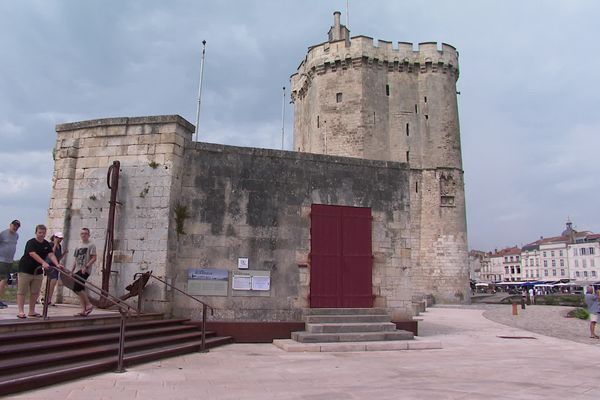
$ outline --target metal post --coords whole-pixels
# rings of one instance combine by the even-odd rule
[[[323,121],[324,129],[324,154],[327,154],[327,121],[325,120]]]
[[[346,0],[346,28],[350,29],[349,28],[349,0]]]
[[[142,311],[143,293],[144,287],[140,280],[138,298],[137,311],[138,315],[140,315]],[[135,281],[135,276],[134,279]]]
[[[282,109],[282,119],[281,138],[281,148],[283,151],[284,147],[284,139],[285,135],[284,133],[284,129],[285,123],[284,125],[285,117],[285,100],[286,96],[285,91],[285,87],[283,87]]]
[[[125,313],[121,308],[120,312],[121,316],[120,323],[120,331],[119,340],[118,355],[118,359],[117,370],[114,372],[121,373],[125,372],[124,365],[123,366],[124,351],[125,329],[125,322],[126,320]]]
[[[112,266],[114,245],[114,236],[115,218],[117,202],[117,196],[119,180],[120,166],[120,161],[115,160],[109,168],[107,174],[107,185],[110,190],[110,197],[108,218],[102,262],[102,279],[101,286],[102,290],[108,293],[109,289],[110,275],[112,270]],[[109,305],[107,301],[104,297],[101,297],[99,307],[101,308],[105,308]]]
[[[49,290],[50,286],[48,277],[46,274],[46,284],[44,294],[43,313],[43,318],[44,320],[48,319],[48,306],[50,302],[50,299],[48,299],[49,295]]]
[[[201,60],[201,64],[200,79],[198,93],[198,102],[197,109],[195,133],[196,133],[196,141],[198,141],[199,119],[200,115],[201,99],[203,80],[203,76],[205,56],[206,40],[202,40],[203,47]]]
[[[206,333],[206,321],[207,305],[203,303],[202,320],[202,331],[201,348],[201,352],[207,352],[206,347],[205,341]]]

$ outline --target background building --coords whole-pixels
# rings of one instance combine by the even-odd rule
[[[482,273],[480,279],[484,281],[492,281],[495,277],[493,272],[501,271],[501,281],[548,281],[569,280],[583,283],[600,281],[600,234],[595,234],[588,231],[578,231],[574,229],[571,222],[567,221],[565,230],[558,236],[543,238],[523,246],[519,253],[517,247],[496,251],[490,255],[490,272]],[[520,257],[520,269],[515,263]]]

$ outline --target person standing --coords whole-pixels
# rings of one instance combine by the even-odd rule
[[[48,269],[50,264],[45,261],[47,256],[58,268],[63,268],[56,258],[52,250],[52,246],[45,238],[47,230],[44,225],[37,225],[35,229],[35,237],[29,240],[26,244],[24,254],[19,262],[19,267],[17,296],[18,318],[37,317],[42,316],[34,311],[37,299],[39,295],[43,277],[43,270]],[[27,317],[24,312],[25,293],[29,292],[29,311]]]
[[[49,285],[48,290],[48,298],[43,300],[49,304],[53,306],[55,305],[52,301],[53,294],[59,278],[59,272],[57,268],[51,268],[46,271],[46,285]],[[50,241],[53,246],[53,252],[57,260],[58,260],[60,263],[66,254],[66,251],[63,251],[62,247],[62,243],[64,236],[62,232],[56,232],[51,236]],[[46,262],[50,262],[50,258],[46,258]]]
[[[71,272],[78,270],[74,273],[79,279],[76,278],[74,283],[73,290],[80,299],[82,310],[77,316],[87,316],[92,312],[93,307],[85,290],[85,285],[80,281],[86,281],[90,275],[97,257],[95,244],[90,241],[90,232],[88,228],[82,228],[80,232],[81,241],[77,248],[74,251],[74,260]]]
[[[10,223],[8,228],[0,233],[0,299],[4,296],[4,292],[8,282],[12,268],[13,259],[16,251],[16,247],[19,236],[17,232],[21,225],[20,221],[15,219]],[[0,305],[0,309],[7,308],[6,304],[0,300]]]
[[[529,290],[530,304],[535,304],[535,293],[533,288],[532,286]]]
[[[600,338],[595,332],[595,328],[597,323],[599,310],[598,297],[594,292],[594,286],[588,286],[586,290],[585,299],[587,306],[588,311],[590,315],[590,337],[596,339]]]

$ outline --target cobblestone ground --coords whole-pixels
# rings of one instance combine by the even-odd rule
[[[569,340],[580,343],[600,345],[600,340],[589,338],[589,321],[582,320],[575,318],[567,318],[566,316],[569,311],[574,309],[574,307],[530,305],[524,310],[518,307],[518,315],[512,315],[512,305],[479,304],[458,307],[485,310],[483,316],[489,320],[513,327],[548,336]],[[596,330],[596,334],[600,334],[600,325]],[[436,305],[436,307],[455,307],[453,306],[440,306]]]

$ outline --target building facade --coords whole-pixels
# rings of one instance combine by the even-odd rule
[[[518,257],[516,247],[497,251],[491,255],[491,270],[502,271],[502,277],[496,281],[564,281],[568,280],[581,283],[600,282],[600,234],[595,234],[588,231],[579,232],[573,229],[572,223],[568,220],[565,230],[558,236],[543,238],[523,246]],[[485,282],[494,282],[495,275],[482,272],[481,280]],[[518,269],[514,263],[519,257],[521,274],[517,274]],[[490,274],[492,279],[487,279]]]
[[[567,250],[568,258],[568,264],[569,278],[576,281],[600,281],[600,243],[598,242],[600,235],[596,234],[591,234],[579,239],[577,243],[569,245]]]

